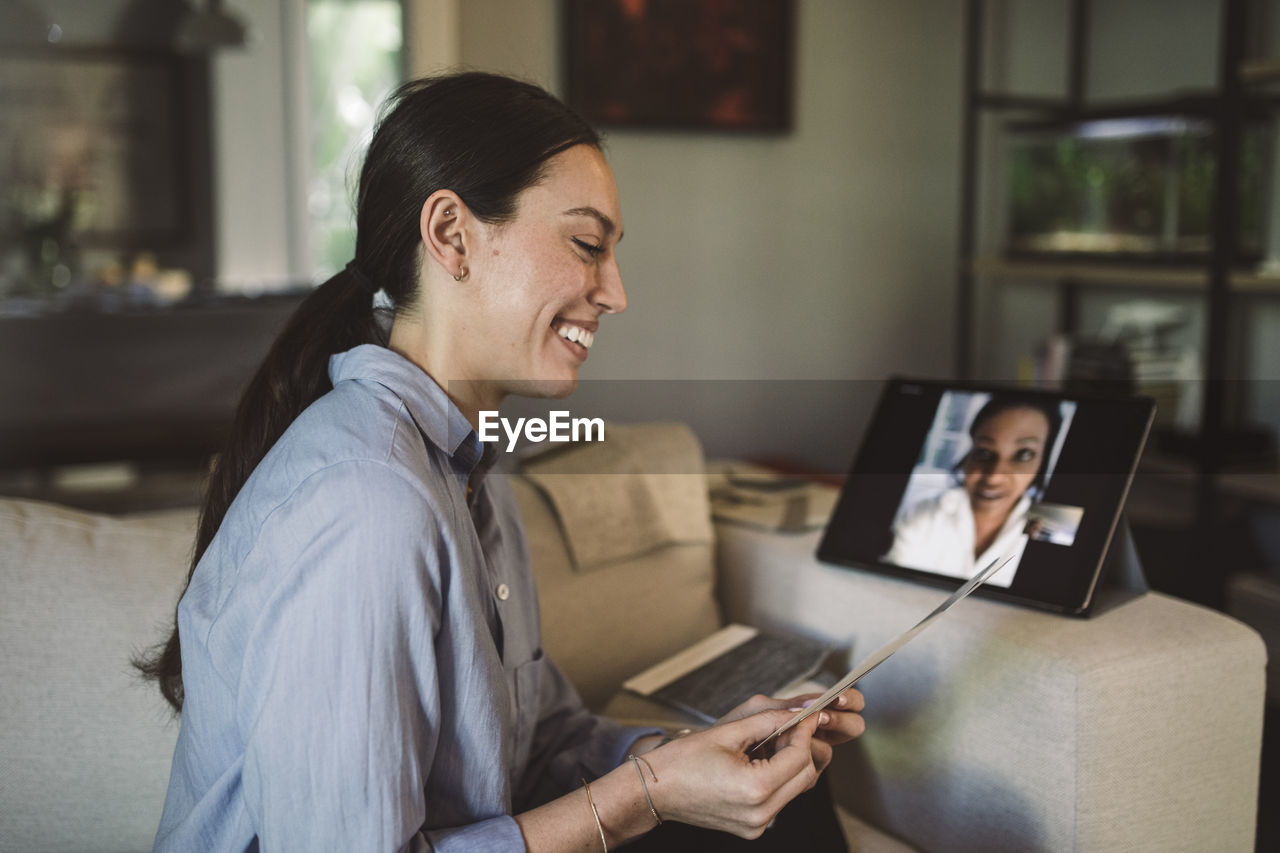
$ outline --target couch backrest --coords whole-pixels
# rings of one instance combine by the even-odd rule
[[[604,444],[581,445],[540,458],[526,467],[525,477],[511,477],[524,520],[540,597],[544,651],[564,670],[588,706],[600,711],[625,679],[712,633],[722,625],[716,597],[714,547],[701,445],[689,428],[676,422],[631,425],[608,425]]]
[[[127,519],[113,518],[35,502],[0,499],[0,722],[0,851],[150,851],[165,795],[177,724],[155,687],[141,684],[130,665],[130,655],[159,641],[168,629],[193,542],[194,510]]]

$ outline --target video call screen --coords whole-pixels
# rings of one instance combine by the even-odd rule
[[[953,586],[998,558],[1014,557],[978,591],[1040,607],[1072,613],[1086,611],[1155,410],[1146,398],[1058,394],[1024,389],[894,379],[886,387],[819,548],[819,558]]]

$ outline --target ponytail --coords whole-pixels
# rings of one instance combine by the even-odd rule
[[[187,574],[187,585],[236,496],[257,465],[298,415],[332,387],[327,368],[330,356],[364,343],[386,344],[386,335],[375,317],[370,284],[356,266],[350,265],[309,294],[292,314],[240,399],[226,446],[212,467],[201,507],[194,550]],[[134,659],[134,664],[144,677],[157,681],[162,694],[176,711],[181,711],[184,700],[179,636],[176,621],[168,641]]]
[[[372,307],[373,292],[379,285],[396,311],[408,310],[416,303],[421,262],[420,210],[425,200],[441,187],[454,190],[478,219],[496,225],[514,218],[520,193],[541,179],[548,159],[575,145],[601,146],[597,132],[581,117],[537,85],[478,71],[406,82],[387,101],[362,166],[356,201],[356,261],[324,283],[301,303],[280,334],[239,402],[227,446],[212,468],[202,507],[187,583],[249,475],[303,409],[332,388],[328,375],[329,356],[366,343],[386,344],[386,335]],[[158,681],[162,694],[178,712],[183,704],[180,643],[176,623],[168,641],[135,658],[134,664],[145,677]]]

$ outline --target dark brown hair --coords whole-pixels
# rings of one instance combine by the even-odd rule
[[[417,297],[421,242],[418,220],[422,205],[434,191],[447,188],[458,194],[473,214],[486,223],[506,222],[515,216],[520,192],[541,180],[548,159],[580,143],[600,147],[599,135],[585,120],[540,87],[501,76],[476,71],[413,81],[401,86],[387,101],[362,165],[356,201],[356,270],[345,269],[324,282],[301,303],[275,341],[240,400],[228,442],[212,468],[203,503],[187,583],[249,475],[291,423],[309,405],[332,388],[327,369],[330,356],[364,343],[386,344],[385,328],[376,318],[369,281],[381,288],[397,311],[411,306]],[[180,641],[176,622],[168,640],[133,661],[145,677],[156,680],[165,699],[180,712],[183,702]]]

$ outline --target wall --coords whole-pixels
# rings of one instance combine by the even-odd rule
[[[598,399],[631,413],[638,398],[650,413],[692,420],[711,453],[787,454],[843,472],[880,381],[890,374],[947,375],[952,365],[955,236],[957,231],[962,5],[948,0],[910,0],[898,3],[797,0],[795,130],[782,136],[642,132],[607,128],[607,152],[618,182],[627,234],[618,251],[631,304],[624,316],[605,319],[573,407]],[[556,3],[551,0],[469,0],[461,5],[460,60],[469,66],[515,73],[558,89]]]

